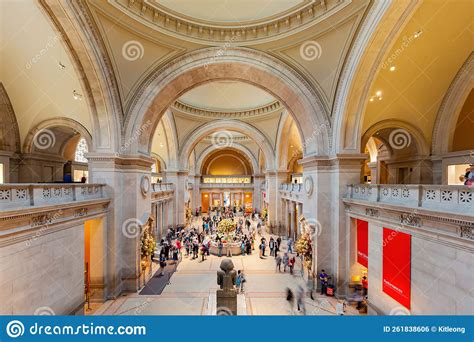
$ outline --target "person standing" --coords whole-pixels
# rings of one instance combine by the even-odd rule
[[[319,273],[319,277],[321,284],[321,295],[324,294],[326,294],[327,290],[328,280],[328,276],[325,271],[326,270],[322,269],[320,275]]]
[[[312,276],[308,276],[307,285],[307,287],[308,293],[311,299],[314,300],[313,292],[314,290],[314,274],[313,272]]]
[[[292,316],[294,313],[294,296],[292,290],[289,288],[287,288],[286,291],[286,299],[288,303],[289,307],[289,311]]]
[[[241,252],[242,256],[245,256],[246,244],[247,243],[243,240],[241,243]]]
[[[230,242],[228,242],[226,243],[227,251],[227,257],[232,257],[232,248]]]
[[[239,293],[241,286],[241,272],[239,269],[238,272],[235,282],[236,290],[237,293]]]
[[[270,255],[270,256],[274,256],[275,243],[275,241],[272,236],[269,241]]]
[[[295,263],[296,260],[294,256],[290,258],[288,262],[288,265],[290,269],[290,274],[293,274],[293,271]]]
[[[218,257],[221,257],[222,255],[223,244],[220,238],[218,241]]]
[[[281,272],[281,267],[282,259],[280,255],[278,253],[275,258],[276,264],[276,270],[278,270],[278,272]]]
[[[362,278],[363,294],[364,297],[367,296],[368,292],[368,280],[366,276],[363,276]]]
[[[290,238],[289,237],[287,247],[288,253],[293,253],[293,240],[294,239]]]

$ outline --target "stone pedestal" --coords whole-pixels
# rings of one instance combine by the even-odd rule
[[[217,309],[217,313],[218,315],[226,309],[230,310],[233,314],[233,315],[237,315],[237,294],[236,290],[232,289],[224,289],[222,290],[217,290],[217,299],[216,303]]]

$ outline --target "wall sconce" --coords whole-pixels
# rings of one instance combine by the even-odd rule
[[[81,100],[83,96],[75,90],[73,90],[73,98],[76,100]]]

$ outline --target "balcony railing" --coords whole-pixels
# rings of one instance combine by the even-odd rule
[[[238,188],[251,189],[255,186],[254,185],[253,183],[202,183],[199,185],[201,189],[212,188],[210,189],[217,188]]]
[[[86,184],[64,183],[40,184],[21,183],[17,184],[0,184],[0,210],[7,210],[20,209],[35,206],[44,206],[62,203],[75,202],[104,198],[104,184]]]
[[[279,189],[283,191],[295,192],[298,193],[302,191],[302,184],[300,183],[284,183],[280,185]]]
[[[399,184],[383,185],[373,185],[362,184],[358,185],[349,185],[347,193],[345,197],[350,199],[391,204],[408,207],[416,207],[441,211],[463,213],[469,215],[473,215],[474,211],[474,188],[464,186],[432,185],[403,185]]]
[[[152,187],[153,192],[159,192],[170,191],[174,190],[174,185],[171,183],[154,183],[153,182]]]

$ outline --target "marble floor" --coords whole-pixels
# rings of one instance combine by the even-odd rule
[[[171,284],[167,286],[161,295],[142,296],[137,293],[125,295],[115,300],[110,300],[98,307],[94,306],[91,314],[96,315],[214,315],[216,311],[215,306],[215,294],[218,287],[216,281],[216,272],[219,268],[222,258],[210,255],[203,263],[198,259],[194,260],[184,256],[176,271],[171,278]],[[259,258],[257,249],[251,256],[235,256],[231,258],[236,270],[243,270],[247,280],[243,294],[238,294],[238,315],[302,315],[303,313],[291,309],[286,299],[286,287],[292,288],[294,292],[299,284],[304,285],[300,264],[297,262],[294,274],[276,272],[274,257]],[[314,300],[305,297],[306,315],[335,315],[335,308],[337,301],[334,297],[328,297],[317,294]],[[346,315],[359,315],[358,311],[347,305]],[[283,250],[287,250],[285,240],[282,244]]]

